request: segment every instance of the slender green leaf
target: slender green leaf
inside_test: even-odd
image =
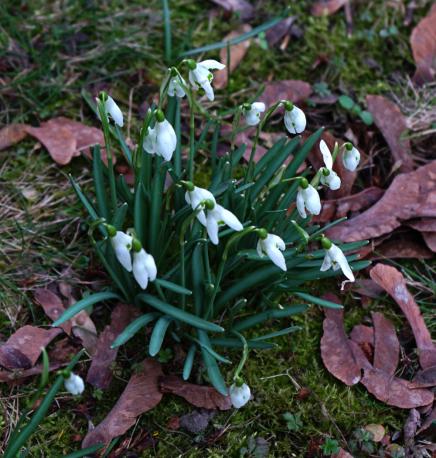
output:
[[[111,348],[115,348],[123,344],[129,340],[141,329],[146,326],[151,322],[155,320],[160,314],[154,312],[150,312],[141,316],[126,326],[126,327],[117,337],[111,346]]]
[[[188,380],[190,376],[192,369],[195,355],[196,351],[196,345],[192,344],[188,351],[185,361],[183,369],[183,380]]]
[[[226,385],[215,358],[203,347],[201,347],[202,356],[206,367],[209,378],[212,384],[219,392],[225,396],[229,394],[228,393]],[[198,332],[199,339],[202,344],[211,347],[211,344],[207,333],[199,329]]]
[[[101,158],[100,145],[96,145],[93,150],[93,174],[97,205],[100,215],[109,221],[109,210],[106,192],[105,188],[105,184],[103,170],[103,163]]]
[[[225,347],[230,348],[242,348],[243,345],[240,339],[232,338],[214,338],[210,340],[213,345]],[[247,340],[247,344],[250,349],[271,349],[277,347],[277,344],[251,340]]]
[[[302,329],[298,326],[291,326],[275,332],[273,332],[251,339],[254,341],[260,341],[285,335]]]
[[[295,292],[294,294],[299,297],[307,301],[320,306],[325,307],[336,309],[342,309],[343,307],[342,305],[334,303],[334,302],[324,299],[319,298],[303,292]]]
[[[146,231],[147,225],[147,202],[144,187],[142,183],[138,183],[135,196],[134,211],[134,224],[136,235],[141,243],[141,244],[145,246]]]
[[[93,454],[104,447],[105,444],[102,443],[100,444],[93,445],[84,449],[80,450],[74,452],[64,456],[64,458],[79,458],[87,456]]]
[[[112,225],[118,230],[122,230],[124,225],[125,220],[127,215],[128,208],[128,204],[124,202],[121,206],[116,209],[112,222]]]
[[[130,150],[118,125],[115,125],[115,131],[117,139],[121,147],[121,149],[129,165],[132,165],[132,155]]]
[[[172,317],[165,316],[160,318],[159,319],[154,326],[150,340],[149,347],[149,353],[152,357],[159,353],[167,330],[169,326],[173,319]]]
[[[179,285],[169,281],[159,278],[158,277],[155,281],[156,284],[164,288],[179,294],[186,295],[192,295],[192,291]]]

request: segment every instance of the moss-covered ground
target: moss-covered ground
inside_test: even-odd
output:
[[[161,3],[157,1],[112,1],[77,0],[68,2],[37,0],[31,2],[4,0],[0,6],[0,124],[23,122],[34,124],[60,114],[89,123],[93,116],[80,95],[83,89],[94,93],[106,88],[125,107],[131,106],[133,117],[129,126],[133,135],[137,126],[135,117],[145,99],[149,102],[158,89],[164,71]],[[304,456],[314,449],[320,457],[319,444],[331,437],[346,447],[354,430],[371,423],[381,424],[391,433],[401,430],[407,412],[389,407],[377,401],[360,386],[349,388],[337,381],[325,370],[320,357],[319,343],[322,332],[322,313],[315,308],[293,320],[302,330],[277,340],[278,348],[267,352],[251,352],[245,375],[256,397],[243,410],[216,414],[206,432],[199,435],[168,429],[169,420],[193,410],[187,403],[167,395],[157,408],[141,417],[135,426],[115,448],[143,435],[144,439],[128,456],[160,456],[219,457],[238,456],[253,436],[268,440],[271,457]],[[0,153],[0,332],[5,338],[25,323],[45,324],[46,320],[32,302],[32,290],[55,281],[64,280],[84,290],[93,259],[80,218],[82,212],[69,185],[67,174],[72,172],[85,186],[89,178],[89,162],[77,158],[70,167],[60,168],[52,163],[45,150],[28,140]],[[410,29],[426,13],[427,5],[421,1],[410,26],[403,25],[406,2],[387,2],[380,0],[357,2],[353,11],[353,34],[348,38],[343,12],[322,18],[311,17],[309,1],[290,2],[258,0],[253,24],[258,25],[289,6],[289,14],[296,17],[296,31],[284,50],[265,48],[263,37],[253,43],[239,68],[232,75],[230,90],[252,93],[266,80],[299,79],[313,83],[318,90],[349,95],[363,104],[366,94],[395,92],[407,74],[414,70],[409,41]],[[131,370],[126,351],[122,349],[116,368],[117,378],[108,393],[89,392],[78,400],[60,396],[29,442],[29,457],[58,457],[76,450],[89,426],[82,408],[85,404],[95,425],[103,418],[117,399]],[[213,3],[203,0],[171,0],[174,53],[220,40],[240,23],[239,15],[209,14]],[[32,383],[12,387],[1,385],[3,444],[34,389]],[[384,299],[374,300],[366,310],[350,293],[345,297],[347,330],[369,315],[371,310],[383,310],[399,327],[404,322],[393,303]],[[428,288],[418,291],[429,325],[434,328],[431,306],[428,301],[432,272],[427,264],[412,263],[407,266]],[[302,419],[293,430],[289,429],[283,416],[286,411]],[[321,284],[319,292],[340,288],[337,282]],[[342,110],[334,105],[331,109],[332,124]]]

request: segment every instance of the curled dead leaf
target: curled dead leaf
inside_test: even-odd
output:
[[[10,147],[24,139],[27,135],[26,129],[31,126],[24,124],[11,124],[0,129],[0,150],[2,150]]]

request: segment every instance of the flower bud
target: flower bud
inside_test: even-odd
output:
[[[307,179],[303,177],[302,177],[299,184],[302,189],[307,189],[309,185],[309,183]]]
[[[332,243],[327,237],[323,236],[321,239],[321,243],[322,247],[326,250],[330,249],[332,247]]]

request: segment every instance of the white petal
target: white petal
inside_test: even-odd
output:
[[[193,87],[194,90],[198,90],[199,86],[197,84],[194,73],[191,69],[191,71],[189,71],[188,77],[190,82]]]
[[[297,194],[296,203],[298,212],[302,218],[306,218],[307,216],[305,209],[305,202],[303,192],[304,191],[300,188]]]
[[[201,86],[202,86],[205,81],[211,81],[208,79],[213,78],[213,77],[212,73],[205,67],[198,65],[197,66],[193,71],[192,69],[192,76],[193,80]]]
[[[166,161],[170,161],[174,152],[176,148],[177,140],[176,134],[171,124],[165,119],[164,121],[156,123],[156,152],[163,157]]]
[[[231,228],[236,231],[240,231],[243,230],[243,226],[237,217],[231,212],[220,205],[216,204],[214,209],[213,211],[217,212],[219,215],[220,220],[222,220],[225,224]]]
[[[357,148],[353,147],[351,151],[346,150],[343,155],[343,163],[345,168],[350,171],[355,171],[360,161],[360,153],[357,149]]]
[[[302,133],[305,129],[306,125],[306,118],[304,112],[300,109],[298,107],[294,106],[292,110],[290,111],[285,110],[284,121],[286,127],[288,131],[292,134]]]
[[[201,85],[204,90],[207,97],[210,101],[214,101],[214,92],[209,80],[208,80],[201,82]]]
[[[332,265],[330,257],[328,252],[326,250],[326,253],[322,264],[320,270],[321,271],[323,272],[326,271],[331,268]]]
[[[252,110],[255,110],[259,112],[264,112],[266,107],[264,106],[266,105],[262,102],[253,102],[251,106]]]
[[[82,393],[84,391],[85,387],[83,379],[79,376],[73,373],[72,372],[68,378],[64,380],[64,385],[66,390],[70,393],[74,395],[78,395]]]
[[[250,111],[245,114],[245,116],[246,124],[250,126],[256,126],[260,121],[260,113],[253,110]]]
[[[279,249],[283,251],[284,250],[286,249],[286,245],[282,238],[278,236],[273,234],[269,234],[269,236],[268,236]]]
[[[330,170],[330,174],[326,176],[322,174],[321,177],[321,183],[327,186],[332,190],[336,190],[340,188],[341,184],[341,180],[337,173],[332,170]]]
[[[219,229],[218,225],[218,221],[212,216],[208,214],[207,218],[207,222],[206,226],[208,234],[210,239],[213,244],[218,245],[219,241],[218,234],[218,229]]]
[[[329,251],[331,259],[335,261],[340,267],[343,273],[350,281],[354,282],[355,278],[353,273],[350,268],[347,260],[346,257],[340,248],[333,244]]]
[[[131,255],[130,253],[132,241],[132,237],[120,231],[117,231],[116,235],[110,239],[113,248],[117,259],[120,263],[127,271],[132,272],[132,267]]]
[[[197,65],[199,65],[207,68],[208,70],[213,69],[221,70],[225,68],[226,66],[223,64],[217,61],[212,59],[208,59],[198,63]]]
[[[148,129],[148,133],[144,138],[143,147],[146,152],[153,155],[156,154],[156,145],[157,139],[156,134],[156,130],[154,127],[153,129],[149,127]]]
[[[281,251],[275,246],[268,246],[267,245],[266,250],[268,256],[275,265],[284,271],[288,270],[287,269],[285,259]]]
[[[230,397],[233,407],[238,409],[242,407],[250,401],[251,395],[251,391],[247,384],[244,384],[239,387],[234,384],[230,387],[229,392]]]
[[[107,113],[111,116],[114,121],[118,126],[123,127],[123,116],[122,112],[118,106],[112,98],[109,95],[105,103],[105,108]]]
[[[142,289],[146,289],[148,285],[148,281],[149,275],[146,267],[146,263],[147,253],[142,248],[139,252],[135,252],[133,256],[133,274],[135,279]]]
[[[306,208],[311,214],[315,215],[319,215],[321,211],[321,204],[319,195],[316,189],[311,185],[309,185],[308,188],[304,189],[303,192],[304,200]]]
[[[258,254],[260,257],[264,257],[265,255],[263,247],[263,240],[261,239],[259,239],[257,243],[256,249]]]
[[[321,140],[319,145],[320,151],[323,157],[324,163],[327,169],[331,170],[333,166],[333,161],[331,153],[325,141]]]
[[[147,254],[147,255],[144,261],[144,264],[147,270],[150,281],[154,281],[156,279],[157,273],[157,269],[154,258],[151,254]]]

